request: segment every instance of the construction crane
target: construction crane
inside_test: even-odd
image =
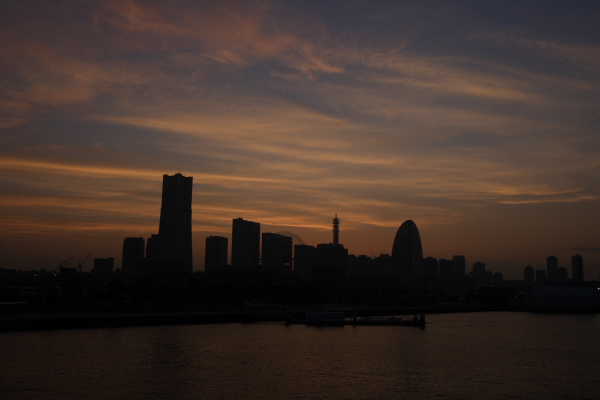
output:
[[[79,263],[78,266],[79,273],[81,273],[83,266],[83,265],[89,257],[90,255],[89,253],[84,259],[84,260]]]
[[[65,267],[66,267],[66,266],[73,258],[74,257],[70,257],[69,259],[64,261],[59,265],[59,269]]]
[[[49,271],[47,272],[51,275],[61,271],[59,270],[64,267],[71,261],[73,257],[72,257],[67,260],[64,260],[64,261],[60,263],[58,267]]]

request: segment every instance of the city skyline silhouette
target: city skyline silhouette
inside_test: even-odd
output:
[[[390,254],[394,236],[402,222],[413,219],[419,227],[424,257],[449,260],[456,255],[465,255],[468,269],[476,260],[509,279],[523,279],[523,268],[545,269],[547,256],[556,255],[559,268],[570,268],[572,255],[581,254],[585,261],[585,279],[600,278],[600,191],[598,167],[600,117],[596,105],[600,97],[598,4],[551,2],[517,4],[433,1],[427,5],[399,2],[185,2],[174,5],[140,2],[76,3],[58,1],[35,4],[12,2],[0,4],[0,68],[3,78],[0,99],[0,269],[54,269],[64,261],[113,257],[119,269],[124,238],[148,238],[158,233],[161,175],[178,173],[194,177],[192,227],[193,271],[203,270],[206,237],[227,237],[232,246],[231,220],[239,218],[260,223],[262,232],[293,232],[312,245],[331,242],[331,218],[337,213],[344,223],[340,239],[351,255]]]
[[[239,217],[232,220],[230,250],[228,237],[208,235],[205,242],[203,272],[209,273],[229,271],[260,271],[279,276],[298,276],[314,283],[327,285],[344,281],[346,277],[370,276],[395,277],[398,281],[393,285],[404,290],[434,291],[441,289],[463,290],[468,286],[502,285],[504,281],[503,273],[490,271],[482,261],[472,262],[472,269],[467,270],[467,261],[464,255],[453,255],[452,259],[425,257],[418,228],[413,220],[405,220],[397,230],[390,254],[354,255],[340,241],[340,219],[337,212],[332,220],[331,241],[311,246],[293,232],[263,232],[259,222],[249,221]],[[126,280],[155,277],[162,274],[192,273],[191,219],[192,211],[191,195],[193,191],[193,178],[177,173],[171,176],[167,174],[163,175],[162,197],[159,234],[153,234],[148,240],[149,246],[144,249],[144,237],[124,238],[122,258],[123,276]],[[582,255],[576,254],[571,257],[571,280],[567,268],[559,266],[559,259],[554,255],[546,257],[546,268],[534,270],[529,264],[524,268],[522,279],[512,280],[529,285],[542,285],[569,281],[579,283],[585,281]],[[93,272],[97,270],[96,263],[110,262],[110,271],[113,271],[113,258],[106,260],[96,258]],[[114,277],[121,277],[118,268]]]
[[[0,316],[2,399],[56,398],[161,399],[463,399],[598,398],[600,312],[600,1],[296,0],[128,0],[76,1],[0,0]]]

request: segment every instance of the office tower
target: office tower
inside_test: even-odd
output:
[[[232,234],[231,265],[254,267],[259,266],[260,256],[260,223],[243,220],[242,218],[233,219]]]
[[[541,270],[536,270],[535,273],[536,282],[538,283],[542,283],[547,281],[546,270],[540,269]]]
[[[526,284],[533,284],[535,280],[535,273],[533,267],[532,267],[529,265],[527,265],[524,269],[524,280]]]
[[[481,274],[485,273],[486,270],[485,263],[481,262],[475,262],[473,265],[473,272],[476,274]]]
[[[147,253],[147,258],[170,260],[182,260],[184,272],[193,272],[192,261],[192,198],[193,178],[178,173],[172,176],[163,175],[162,201],[158,236],[154,235],[148,240]]]
[[[423,264],[423,270],[425,275],[431,278],[435,277],[438,273],[438,260],[432,257],[428,257],[424,259]]]
[[[418,229],[415,223],[411,220],[406,220],[399,228],[395,237],[392,252],[392,257],[394,261],[394,274],[400,277],[404,287],[416,287],[417,280],[422,273],[423,255],[420,237]]]
[[[333,244],[339,244],[339,239],[340,227],[339,229],[340,221],[338,217],[336,212],[334,219],[333,220]]]
[[[329,284],[340,283],[344,281],[346,276],[348,256],[348,250],[341,244],[326,243],[322,244],[318,244],[316,250],[316,258],[312,276],[314,281],[319,284]]]
[[[294,246],[294,273],[302,278],[312,280],[312,275],[313,267],[315,266],[316,258],[316,247],[308,245],[299,244]]]
[[[206,238],[205,249],[205,263],[204,272],[213,272],[219,269],[227,266],[228,244],[228,238],[217,236],[210,236]]]
[[[583,259],[581,255],[577,254],[572,256],[571,262],[572,266],[572,278],[573,282],[583,282],[584,280]]]
[[[161,258],[160,238],[158,234],[151,234],[151,237],[148,238],[147,243],[146,250],[146,254],[145,258],[150,259],[157,259]]]
[[[348,250],[341,244],[325,243],[323,244],[318,244],[316,252],[316,265],[321,267],[325,267],[346,268],[347,261],[348,255]]]
[[[460,255],[454,255],[452,261],[452,272],[455,273],[466,275],[466,260],[464,256]]]
[[[318,284],[336,284],[344,281],[348,270],[348,251],[343,245],[339,243],[339,220],[336,214],[333,220],[333,242],[318,244],[316,248],[315,257],[315,264],[312,271],[312,277],[314,282]]]
[[[451,260],[444,259],[440,259],[438,265],[439,263],[439,273],[442,274],[449,274],[452,272],[453,268],[453,261]]]
[[[548,256],[546,260],[547,268],[547,277],[548,281],[557,281],[558,279],[558,260],[556,256]]]
[[[264,265],[282,266],[287,265],[291,267],[292,261],[293,239],[291,236],[286,236],[275,233],[262,233],[262,255],[261,264]]]
[[[123,243],[122,266],[122,272],[125,277],[137,277],[141,276],[140,265],[145,253],[145,240],[141,237],[129,237],[124,239]]]

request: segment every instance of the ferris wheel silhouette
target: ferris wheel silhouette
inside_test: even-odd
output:
[[[292,239],[292,260],[296,259],[295,258],[295,245],[306,245],[306,244],[301,237],[296,234],[293,233],[288,231],[280,231],[282,232],[277,232],[275,233],[282,236],[291,237]]]

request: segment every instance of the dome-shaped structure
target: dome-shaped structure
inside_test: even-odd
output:
[[[399,228],[395,237],[392,251],[392,255],[394,267],[394,274],[400,277],[405,287],[415,287],[419,276],[422,275],[423,265],[423,254],[419,231],[413,220],[406,220]]]

